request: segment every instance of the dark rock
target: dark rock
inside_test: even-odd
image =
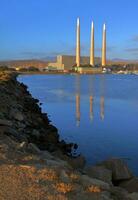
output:
[[[25,136],[25,135],[20,134],[14,129],[10,127],[5,126],[1,126],[0,129],[0,133],[4,134],[11,137],[16,140],[20,142],[25,141],[27,141],[26,137]]]
[[[11,109],[10,113],[10,117],[13,118],[18,121],[23,121],[24,119],[24,117],[22,113],[16,109]]]
[[[49,130],[52,132],[58,132],[58,129],[54,126],[50,124],[48,127],[48,131]]]
[[[83,169],[85,165],[86,161],[84,156],[81,155],[75,158],[68,158],[67,160],[70,165],[75,169]]]
[[[128,192],[124,189],[120,187],[111,187],[110,192],[114,200],[129,200],[127,198]]]
[[[112,182],[112,174],[111,170],[104,168],[106,167],[100,166],[93,166],[91,167],[86,167],[85,169],[86,175],[87,173],[90,177],[102,180],[103,181],[111,184]]]
[[[119,185],[119,186],[124,188],[129,192],[138,192],[138,178],[132,178],[132,179],[125,181],[121,182]]]
[[[58,145],[60,148],[60,150],[61,148],[63,152],[69,154],[67,155],[71,155],[72,149],[74,146],[74,144],[72,143],[67,144],[63,139]]]
[[[78,149],[78,146],[75,142],[74,147],[75,150]]]
[[[36,137],[37,138],[41,137],[40,136],[40,134],[38,130],[34,129],[33,131],[32,129],[32,135]]]
[[[40,154],[41,152],[39,148],[34,144],[33,143],[29,143],[28,146],[28,151],[31,153],[36,154]]]
[[[13,124],[11,121],[3,119],[0,119],[0,127],[1,125],[8,126],[12,126]]]
[[[97,186],[99,186],[100,189],[105,190],[109,190],[110,189],[110,185],[109,184],[97,179],[91,178],[86,175],[81,175],[80,180],[80,181],[84,187],[88,187],[92,185]]]
[[[28,143],[27,142],[23,142],[19,144],[18,149],[18,150],[25,151],[26,151],[28,147]]]
[[[127,199],[124,200],[138,200],[138,193],[131,193],[127,195]]]
[[[110,159],[99,164],[101,166],[103,166],[108,169],[112,171],[112,181],[115,183],[117,183],[122,180],[127,180],[132,178],[133,176],[131,172],[126,164],[123,160],[115,158],[111,159]]]

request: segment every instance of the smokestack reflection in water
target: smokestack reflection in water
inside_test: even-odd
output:
[[[90,119],[92,122],[93,118],[93,98],[94,97],[90,96]]]
[[[80,75],[77,75],[76,78],[76,125],[79,126],[80,124],[80,115],[81,117],[80,108]]]
[[[76,125],[79,126],[80,126],[81,114],[81,101],[80,103],[81,99],[80,80],[81,76],[80,75],[76,75],[76,91],[75,95],[76,101],[75,99],[76,103]],[[95,99],[94,94],[94,80],[95,76],[93,75],[91,76],[89,76],[89,81],[88,85],[89,89],[89,115],[90,121],[93,121],[94,117],[94,97]],[[104,78],[105,79],[104,75],[101,75],[100,88],[99,86],[100,96],[100,117],[103,121],[104,120],[105,114],[105,109],[104,111],[105,107],[105,82]]]
[[[105,110],[104,112],[105,106],[105,75],[101,75],[101,91],[100,104],[100,116],[102,120],[104,120],[105,114]]]

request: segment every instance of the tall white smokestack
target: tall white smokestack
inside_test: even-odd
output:
[[[78,68],[80,65],[80,21],[78,17],[77,20],[77,29],[76,42],[76,64]]]
[[[105,67],[106,65],[106,26],[104,23],[103,28],[103,35],[102,48],[102,66]]]
[[[91,36],[90,49],[90,65],[94,66],[95,65],[94,60],[94,24],[92,20],[91,29]]]

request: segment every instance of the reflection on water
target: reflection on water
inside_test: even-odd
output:
[[[94,164],[102,160],[112,157],[129,158],[128,164],[138,176],[138,126],[137,118],[138,120],[138,76],[128,75],[75,75],[31,75],[29,76],[20,76],[19,80],[23,82],[29,86],[29,89],[34,97],[39,99],[42,104],[42,110],[48,113],[51,121],[58,128],[61,138],[62,138],[69,142],[76,142],[79,146],[79,152],[84,154],[89,164]]]
[[[81,105],[80,101],[81,97],[81,92],[80,88],[81,84],[80,79],[80,75],[76,75],[76,125],[78,126],[80,125],[81,115]],[[89,98],[90,110],[89,117],[90,115],[90,121],[92,121],[94,117],[93,109],[94,93],[93,87],[94,81],[94,76],[90,76],[89,79],[89,96],[90,94]],[[101,89],[100,87],[101,94],[99,106],[100,106],[100,114],[101,120],[104,120],[104,100],[105,102],[104,93],[105,93],[104,90],[104,74],[101,78]]]
[[[104,120],[104,96],[101,96],[100,101],[100,115],[102,120]]]
[[[77,76],[76,77],[76,125],[79,126],[80,124],[80,114],[81,116],[80,109],[80,75],[79,75]]]
[[[94,97],[90,96],[90,119],[92,122],[93,118],[93,98]]]
[[[81,116],[80,111],[80,94],[76,94],[76,118],[77,122],[76,120],[76,125],[79,126],[80,124],[80,114]]]

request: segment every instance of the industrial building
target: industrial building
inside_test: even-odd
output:
[[[96,65],[100,65],[101,62],[101,67],[99,67],[99,72],[102,71],[102,67],[105,67],[106,65],[106,27],[104,23],[103,28],[103,33],[102,46],[101,51],[102,49],[102,59],[98,58],[95,58],[95,53],[94,34],[94,24],[92,21],[91,27],[91,31],[90,52],[90,56],[88,57],[81,56],[81,52],[80,35],[80,21],[78,17],[77,21],[76,38],[76,56],[62,55],[57,56],[57,62],[48,64],[48,67],[54,68],[58,70],[67,71],[74,69],[78,72],[80,73],[84,73],[95,72],[97,71]]]
[[[52,63],[48,63],[48,67],[54,68],[58,70],[62,70],[64,71],[68,70],[66,71],[72,70],[75,65],[76,61],[76,56],[68,55],[58,55],[57,57],[57,61]],[[80,62],[82,66],[85,65],[89,65],[90,57],[83,56],[80,58]],[[95,65],[100,65],[101,61],[102,60],[98,57],[96,57],[95,60]]]

